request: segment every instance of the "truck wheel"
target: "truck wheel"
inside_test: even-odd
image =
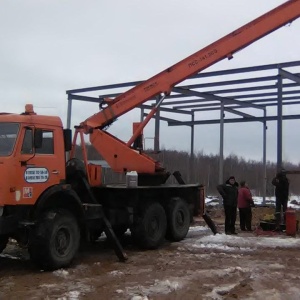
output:
[[[162,206],[158,203],[151,203],[145,207],[139,220],[133,228],[132,233],[134,241],[141,247],[147,249],[155,249],[162,245],[165,235],[166,231],[167,223],[165,212]]]
[[[1,236],[0,237],[0,252],[1,254],[4,249],[5,249],[8,242],[8,236],[4,235],[3,235]]]
[[[31,260],[37,264],[37,265],[45,270],[52,270],[69,266],[78,251],[80,240],[80,232],[78,224],[74,216],[69,212],[65,210],[53,210],[45,213],[40,219],[29,241],[29,251]]]
[[[167,216],[168,224],[166,238],[172,241],[179,241],[185,238],[188,232],[190,225],[190,214],[188,206],[186,202],[181,199],[174,199],[170,201],[170,202],[167,209]]]

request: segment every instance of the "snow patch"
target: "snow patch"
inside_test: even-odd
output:
[[[224,296],[227,294],[236,287],[237,284],[227,284],[229,285],[225,285],[216,287],[215,286],[211,292],[204,295],[204,299],[209,299],[220,300],[224,299],[223,295]]]
[[[54,291],[58,296],[54,299],[61,300],[76,300],[81,299],[83,295],[85,295],[93,290],[92,286],[87,285],[82,282],[76,282],[67,280],[59,284],[43,284],[38,287],[41,287],[45,295],[45,289],[47,290],[46,294],[47,294]],[[68,292],[64,292],[62,291],[67,291]]]
[[[67,293],[65,293],[63,297],[57,298],[57,300],[75,300],[79,299],[80,293],[81,292],[75,291],[71,291]]]
[[[193,226],[189,228],[189,232],[194,232],[203,231],[207,231],[208,229],[207,227],[203,226]]]
[[[115,276],[119,276],[124,275],[124,273],[120,271],[117,270],[109,272],[110,275]]]
[[[282,269],[286,268],[285,267],[284,265],[277,263],[273,263],[275,264],[269,264],[269,268],[272,269],[276,270],[277,268],[277,270]]]
[[[143,297],[151,295],[152,294],[167,294],[171,292],[175,291],[183,287],[182,279],[180,279],[180,282],[176,280],[170,280],[172,279],[168,280],[159,281],[161,280],[155,280],[153,284],[147,287],[148,286],[142,286],[140,285],[136,287],[127,287],[126,290],[128,294],[132,297],[136,297],[137,296],[142,297],[141,295],[143,295]],[[141,299],[149,299],[147,298],[138,298]]]
[[[282,236],[274,237],[248,237],[236,236],[221,234],[212,235],[200,237],[199,239],[195,239],[191,240],[187,239],[182,242],[187,246],[198,248],[205,248],[222,250],[227,251],[241,250],[242,251],[251,251],[260,248],[300,248],[300,240],[295,238]]]
[[[7,254],[0,254],[0,257],[5,258],[7,258],[17,260],[21,260],[21,258],[19,257],[14,256]]]
[[[211,244],[193,244],[190,246],[197,248],[205,248],[217,250],[232,252],[230,251],[236,251],[238,250],[246,252],[249,251],[253,251],[253,249],[249,248],[235,246],[231,246],[215,244],[209,243]]]
[[[52,273],[56,276],[66,278],[69,274],[69,272],[65,270],[61,269],[55,271]]]
[[[147,296],[143,296],[138,295],[134,296],[130,299],[133,300],[148,300],[148,297]]]

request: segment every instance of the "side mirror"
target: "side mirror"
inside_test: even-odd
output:
[[[42,147],[43,137],[43,133],[42,129],[37,129],[37,127],[34,131],[34,145],[35,149],[38,149]]]
[[[64,141],[65,151],[71,151],[72,147],[72,133],[71,129],[64,129],[63,132],[64,137]]]

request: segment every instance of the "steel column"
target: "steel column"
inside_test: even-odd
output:
[[[224,177],[223,172],[223,168],[224,142],[224,116],[225,118],[224,111],[224,104],[225,103],[221,102],[220,115],[220,143],[219,162],[219,184],[222,184],[224,179],[222,178]],[[223,197],[219,196],[219,203],[221,206],[222,202],[222,198]]]
[[[194,146],[194,125],[191,125],[191,142],[190,159],[190,168],[189,177],[189,181],[192,182],[196,181],[195,174],[195,169]],[[194,122],[194,112],[191,116],[191,121]]]
[[[67,128],[70,129],[71,129],[71,122],[72,106],[72,99],[71,95],[68,95],[68,99],[67,116]],[[67,151],[65,154],[65,158],[67,162],[70,158],[70,151]]]
[[[67,128],[70,129],[71,127],[71,121],[72,105],[72,99],[71,95],[68,95],[68,101],[67,116]]]
[[[141,108],[140,121],[141,123],[143,121],[144,113],[144,108]]]
[[[224,174],[223,173],[223,161],[224,143],[224,108],[224,104],[225,103],[221,102],[220,117],[220,144],[219,161],[219,184],[222,184],[224,179],[223,178]]]
[[[262,204],[265,205],[266,196],[267,182],[266,162],[266,143],[267,131],[266,114],[266,107],[264,110],[264,118],[265,120],[263,122],[263,196],[263,200]]]
[[[282,109],[282,96],[283,98],[282,91],[283,93],[282,84],[282,77],[280,74],[278,77],[277,87],[278,93],[277,112],[277,169],[278,171],[282,169]]]
[[[158,107],[158,108],[155,115],[155,128],[154,145],[154,152],[156,153],[158,152],[160,148],[159,142],[160,136],[159,138],[160,132],[160,107]],[[162,97],[161,96],[157,96],[159,97],[156,97],[156,105],[157,105]]]

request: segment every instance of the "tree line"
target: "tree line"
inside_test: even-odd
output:
[[[183,179],[188,183],[199,183],[205,186],[207,195],[218,195],[216,187],[219,183],[219,156],[212,154],[205,154],[201,152],[196,153],[191,161],[190,153],[184,151],[170,150],[163,149],[158,153],[153,153],[153,151],[148,151],[148,155],[159,161],[166,170],[170,172],[179,171]],[[228,177],[233,175],[238,182],[244,180],[248,183],[251,190],[254,196],[262,196],[264,185],[264,167],[262,161],[248,160],[233,154],[224,158],[224,182]],[[274,195],[274,187],[271,183],[277,171],[277,166],[275,162],[267,161],[266,168],[266,195],[270,197]],[[114,174],[111,169],[104,169],[103,174],[105,183],[120,182],[125,182],[125,174]],[[300,174],[298,175],[287,175],[290,182],[290,195],[300,195]],[[89,160],[102,160],[102,158],[92,145],[87,144],[87,154]],[[283,162],[285,170],[300,170],[300,164],[294,164],[290,162]],[[76,156],[80,158],[81,154],[80,146],[76,148]],[[175,178],[169,177],[168,182],[176,182]]]

